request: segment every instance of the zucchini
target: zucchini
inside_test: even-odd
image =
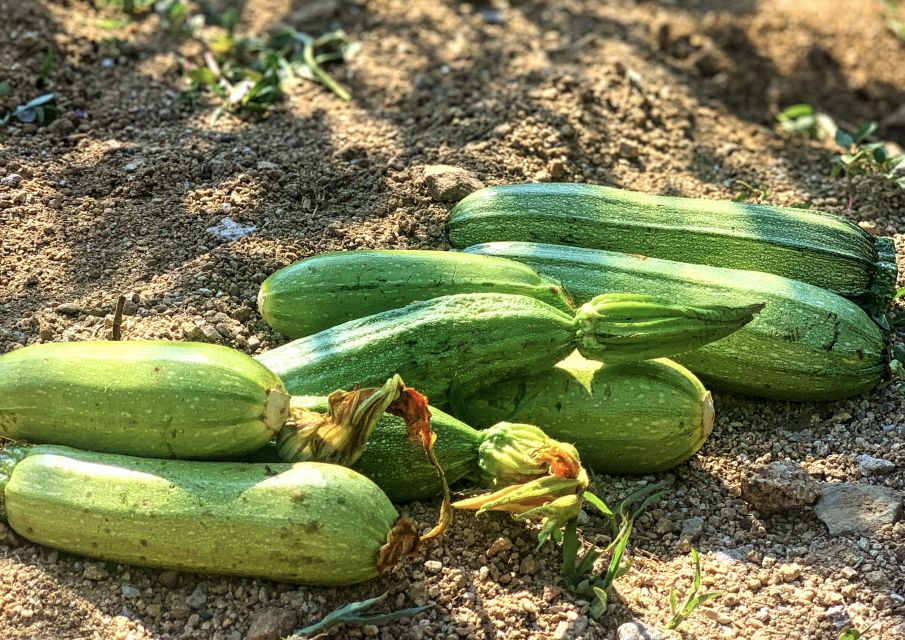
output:
[[[767,304],[752,322],[726,338],[673,358],[702,378],[710,387],[769,398],[798,401],[841,399],[867,391],[880,382],[885,372],[883,335],[867,314],[853,303],[826,290],[776,275],[675,262],[589,249],[529,243],[490,243],[469,248],[468,252],[518,259],[546,276],[559,280],[579,304],[602,291],[633,291],[684,304],[714,304],[743,305],[758,301]]]
[[[531,297],[509,294],[474,293],[445,296],[355,320],[295,341],[256,356],[257,360],[282,378],[289,392],[296,395],[322,395],[344,385],[377,386],[396,373],[428,397],[434,406],[443,406],[454,390],[466,394],[486,384],[520,374],[525,375],[545,370],[578,348],[587,356],[611,362],[670,355],[724,336],[748,322],[757,309],[755,304],[742,308],[713,307],[703,308],[668,305],[622,296],[602,296],[587,303],[574,314],[568,314]]]
[[[486,487],[496,487],[523,482],[547,472],[547,465],[533,461],[530,456],[541,448],[553,446],[570,449],[569,445],[555,442],[533,425],[501,423],[480,431],[434,407],[430,407],[432,429],[436,434],[434,452],[449,484],[465,479]],[[423,449],[410,441],[404,419],[385,413],[373,426],[362,453],[351,467],[375,482],[394,503],[429,499],[443,491],[436,470],[430,463]],[[295,442],[295,430],[288,426],[281,432],[277,445],[256,454],[256,459],[292,461],[299,450]],[[326,397],[293,396],[292,411],[329,412],[331,403]]]
[[[448,227],[450,242],[456,248],[494,241],[525,241],[585,247],[707,265],[772,273],[821,287],[850,298],[883,308],[888,306],[896,290],[896,260],[883,249],[883,243],[844,218],[824,212],[774,206],[651,195],[596,185],[555,183],[514,185],[485,188],[469,195],[453,208]]]
[[[710,394],[691,372],[670,360],[662,359],[608,366],[584,359],[576,353],[554,367],[537,375],[506,380],[485,388],[472,397],[455,399],[455,414],[479,427],[505,420],[535,424],[552,437],[574,444],[584,464],[601,473],[614,474],[643,474],[663,471],[684,462],[700,448],[713,429],[714,411]]]
[[[282,426],[288,414],[289,397],[279,378],[246,354],[224,347],[210,344],[155,341],[49,343],[31,346],[0,356],[0,436],[15,440],[66,445],[97,451],[165,458],[214,458],[252,452],[267,442]]]
[[[420,250],[399,251],[383,250],[365,250],[325,253],[304,259],[275,272],[264,281],[258,294],[258,308],[265,321],[275,330],[291,338],[303,337],[345,322],[409,304],[450,294],[489,292],[518,294],[536,298],[565,311],[573,310],[557,284],[547,281],[522,264],[501,259],[460,253]]]
[[[238,575],[314,585],[347,585],[371,579],[417,547],[418,536],[410,520],[400,518],[386,495],[366,477],[342,466],[318,463],[272,464],[162,460],[82,451],[62,446],[43,445],[34,447],[10,446],[0,453],[0,513],[16,533],[33,542],[69,552],[115,562],[206,573]]]

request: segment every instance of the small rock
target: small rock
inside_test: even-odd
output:
[[[895,470],[896,465],[891,461],[871,456],[866,454],[862,454],[857,457],[857,461],[859,472],[865,477],[869,477],[889,474]]]
[[[292,610],[272,607],[264,610],[254,615],[245,638],[249,640],[279,640],[287,636],[295,630],[298,620],[297,614]]]
[[[27,277],[25,282],[26,286],[34,286],[38,284],[39,283],[39,279],[37,275],[33,274],[32,274]]]
[[[538,609],[534,602],[526,598],[522,598],[519,602],[519,607],[524,611],[528,613],[536,614],[538,611]]]
[[[66,135],[75,130],[75,126],[69,119],[64,117],[65,118],[58,118],[51,123],[47,128],[47,131],[62,135]]]
[[[483,183],[472,176],[465,170],[461,168],[447,165],[429,165],[424,168],[424,183],[427,187],[433,201],[455,203],[471,193],[484,187]]]
[[[131,599],[139,597],[141,595],[141,591],[135,587],[131,585],[125,584],[127,585],[122,585],[121,590],[123,598]]]
[[[177,620],[183,620],[188,618],[191,614],[191,610],[185,604],[180,602],[172,605],[169,609],[169,611],[173,618]]]
[[[218,332],[216,328],[208,324],[204,324],[201,328],[205,341],[212,342],[218,342],[222,339],[222,335]]]
[[[505,18],[499,10],[491,8],[481,9],[479,12],[480,17],[486,24],[497,25],[504,25],[506,22]]]
[[[240,322],[245,322],[251,318],[253,311],[250,307],[242,306],[233,313],[233,317]]]
[[[827,525],[830,535],[835,536],[849,534],[868,535],[876,532],[884,526],[894,524],[902,514],[902,495],[893,489],[865,484],[845,483],[826,485],[815,508],[816,516]]]
[[[57,306],[55,310],[58,314],[65,315],[70,315],[72,316],[77,315],[83,312],[83,308],[75,303],[64,303]]]
[[[753,507],[763,514],[774,514],[812,504],[820,497],[820,483],[809,475],[797,464],[791,461],[776,461],[756,469],[749,475],[742,479],[741,488],[741,497]]]
[[[199,342],[205,340],[205,333],[195,322],[185,322],[180,325],[184,336],[187,340]]]
[[[677,545],[677,549],[682,552],[686,552],[690,551],[691,545],[696,539],[698,539],[703,531],[704,521],[703,517],[695,516],[684,520]]]
[[[252,335],[247,340],[248,348],[252,350],[256,350],[260,347],[261,343],[260,339],[256,336]]]
[[[621,140],[619,143],[618,154],[620,157],[628,159],[636,159],[639,155],[639,147],[633,143],[627,140]]]
[[[492,545],[486,550],[486,555],[489,559],[501,552],[506,551],[511,548],[512,544],[508,538],[501,537],[496,539]]]
[[[537,568],[537,564],[533,556],[527,555],[521,560],[519,568],[519,572],[523,575],[530,575],[534,573]]]
[[[201,585],[197,585],[191,594],[185,598],[185,604],[195,609],[201,608],[207,601],[207,597],[205,589]]]
[[[781,577],[784,582],[790,582],[798,578],[801,573],[801,567],[795,563],[782,565],[779,569],[779,572]]]
[[[86,579],[95,581],[107,578],[109,574],[105,569],[93,564],[88,564],[85,569],[83,575]]]
[[[559,179],[563,177],[566,169],[564,161],[561,159],[551,159],[547,165],[547,171],[553,179]]]
[[[18,174],[13,173],[0,178],[0,184],[10,187],[14,188],[19,186],[22,180],[22,176]]]
[[[136,159],[124,165],[123,169],[127,172],[133,172],[135,171],[144,164],[144,160],[140,159]]]
[[[426,570],[430,573],[438,573],[442,570],[443,566],[442,562],[435,560],[429,560],[424,562],[424,566]]]
[[[839,629],[851,624],[851,619],[844,605],[837,605],[829,608],[824,612],[823,616],[834,626]]]
[[[655,533],[662,535],[672,532],[673,523],[671,519],[667,517],[662,517],[657,520],[654,526]]]
[[[172,570],[166,570],[159,573],[158,580],[161,585],[167,588],[174,588],[178,585],[179,573]]]
[[[271,161],[263,160],[257,162],[256,167],[258,170],[279,169],[279,165]]]
[[[667,636],[656,630],[646,626],[638,622],[628,622],[619,626],[617,630],[617,640],[666,640]]]

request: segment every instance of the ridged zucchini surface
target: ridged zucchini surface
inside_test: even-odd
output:
[[[249,356],[227,347],[209,344],[156,341],[89,341],[39,344],[16,350],[0,357],[0,436],[14,440],[67,445],[90,450],[165,458],[215,458],[251,452],[261,447],[280,429],[288,414],[289,397],[279,378]]]
[[[740,305],[763,301],[766,306],[749,324],[725,338],[673,358],[701,377],[709,386],[757,396],[787,400],[836,400],[861,393],[878,384],[884,373],[884,341],[881,332],[867,314],[853,303],[819,287],[766,273],[719,268],[622,254],[613,252],[545,244],[499,242],[469,247],[468,252],[520,260],[542,274],[561,282],[578,304],[603,291],[632,291],[687,304],[715,304]]]
[[[351,321],[281,346],[256,356],[258,361],[282,378],[287,389],[294,395],[322,395],[339,388],[379,386],[391,375],[398,374],[410,385],[428,397],[432,405],[443,406],[452,388],[475,389],[481,382],[505,378],[519,372],[539,370],[552,365],[574,349],[577,323],[574,317],[533,298],[518,295],[477,293],[445,296]]]
[[[525,375],[547,369],[577,348],[584,354],[610,363],[667,356],[716,340],[750,321],[759,306],[734,307],[716,306],[704,308],[678,304],[666,305],[657,300],[628,295],[598,296],[570,315],[536,299],[521,295],[475,293],[445,296],[344,323],[255,356],[264,365],[282,378],[288,390],[295,395],[319,395],[354,385],[374,388],[396,373],[430,399],[433,405],[442,407],[452,393],[466,394],[484,385],[518,374]]]
[[[523,264],[498,258],[449,252],[418,250],[399,251],[385,250],[364,250],[326,253],[307,258],[277,271],[267,278],[261,286],[258,299],[258,307],[265,321],[277,331],[291,338],[303,337],[348,321],[415,302],[452,294],[485,292],[518,294],[533,297],[566,311],[572,310],[558,285],[542,278]]]
[[[690,371],[670,360],[661,359],[616,365],[606,365],[585,359],[576,353],[549,370],[532,376],[509,379],[487,387],[470,397],[458,399],[453,403],[456,415],[481,428],[504,420],[535,424],[551,437],[574,444],[584,464],[601,473],[616,474],[645,474],[669,469],[688,459],[700,448],[711,432],[714,416],[711,395]]]
[[[32,447],[9,447],[0,454],[0,509],[12,529],[28,540],[65,551],[115,562],[218,574],[230,574],[317,585],[344,585],[363,581],[378,576],[377,556],[398,516],[387,497],[373,482],[348,468],[320,463],[266,464],[164,460],[88,452],[61,446],[44,445]]]
[[[815,285],[847,297],[887,307],[896,288],[896,260],[877,248],[879,240],[840,216],[806,209],[651,195],[598,185],[553,183],[489,187],[472,193],[455,206],[449,218],[449,239],[454,247],[463,248],[474,244],[501,241],[522,241],[577,246],[722,267],[767,272]]]

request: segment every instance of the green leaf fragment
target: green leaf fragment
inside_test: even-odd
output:
[[[388,593],[384,593],[379,596],[361,601],[353,602],[338,608],[313,625],[294,631],[291,637],[307,637],[344,624],[382,624],[405,617],[411,617],[435,606],[434,604],[425,605],[382,614],[364,615],[358,615],[362,612],[386,600]]]

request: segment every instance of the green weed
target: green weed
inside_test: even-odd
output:
[[[692,586],[680,608],[678,604],[677,593],[674,587],[670,587],[670,603],[671,617],[667,623],[667,628],[672,630],[678,628],[694,611],[697,607],[709,601],[719,598],[722,594],[718,592],[706,592],[698,594],[702,579],[699,554],[695,548],[691,548],[691,557],[695,567],[695,571]]]

